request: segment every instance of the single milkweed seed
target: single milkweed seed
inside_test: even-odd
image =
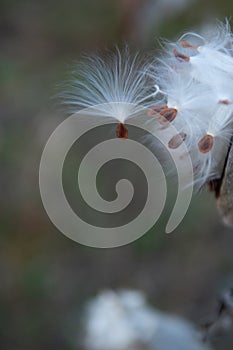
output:
[[[116,134],[118,138],[127,139],[128,139],[128,130],[125,126],[124,124],[119,122],[116,129]]]
[[[159,113],[159,117],[158,120],[161,125],[167,125],[167,124],[172,122],[176,117],[178,112],[178,110],[174,108],[167,108],[163,110]]]
[[[208,153],[212,149],[214,141],[214,137],[212,135],[208,134],[207,134],[205,135],[204,135],[200,141],[199,140],[198,147],[200,152],[203,153]]]
[[[187,134],[183,132],[181,132],[173,136],[169,142],[168,143],[168,147],[171,149],[175,149],[179,147],[186,138],[187,136]]]
[[[181,40],[179,43],[180,46],[184,48],[188,48],[196,50],[197,48],[197,46],[191,44],[187,41],[185,40]]]
[[[175,49],[173,51],[174,56],[178,59],[182,61],[190,62],[188,61],[190,61],[190,57],[183,54],[179,52]]]

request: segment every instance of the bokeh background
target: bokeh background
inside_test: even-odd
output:
[[[216,210],[214,196],[206,191],[196,196],[183,222],[172,235],[163,234],[168,213],[161,218],[156,226],[141,239],[127,246],[107,250],[84,247],[68,239],[53,226],[46,214],[40,199],[38,183],[38,170],[41,153],[46,140],[54,129],[65,117],[55,106],[53,97],[58,85],[65,79],[68,66],[79,58],[82,53],[113,46],[127,41],[142,51],[156,48],[158,38],[176,39],[183,31],[201,26],[216,18],[221,20],[233,14],[232,0],[65,0],[29,1],[0,0],[0,181],[1,191],[0,214],[0,348],[7,350],[50,350],[55,349],[78,350],[77,341],[82,335],[79,325],[85,301],[104,288],[135,288],[143,291],[157,308],[182,316],[201,326],[215,316],[218,294],[233,281],[233,230],[223,226]]]

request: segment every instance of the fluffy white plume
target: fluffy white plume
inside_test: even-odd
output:
[[[154,90],[149,82],[150,79],[147,73],[150,67],[150,60],[141,58],[139,54],[131,54],[129,48],[125,47],[123,50],[115,49],[115,51],[106,51],[103,57],[99,55],[86,56],[84,60],[76,65],[71,77],[66,88],[66,92],[62,96],[65,104],[69,107],[69,111],[74,113],[81,109],[105,104],[105,106],[100,106],[99,109],[101,116],[111,117],[123,123],[130,116],[135,112],[135,106],[146,106],[148,98],[152,95]],[[98,109],[96,106],[95,113]]]
[[[155,87],[159,86],[160,94],[160,99],[162,98],[162,103],[165,107],[176,111],[175,118],[171,121],[178,131],[185,134],[185,142],[192,157],[195,177],[199,186],[212,179],[221,177],[222,167],[219,162],[223,158],[230,140],[232,133],[233,99],[233,36],[228,22],[225,25],[219,23],[216,28],[211,28],[203,35],[192,33],[184,34],[177,42],[166,44],[163,57],[159,58],[150,74],[154,81]],[[157,109],[161,104],[161,100],[154,100]],[[166,113],[164,108],[162,114]]]
[[[196,185],[200,188],[204,183],[221,177],[224,159],[232,133],[233,99],[233,37],[228,21],[225,25],[220,23],[215,28],[211,28],[202,35],[190,32],[185,34],[175,43],[166,43],[163,56],[153,61],[147,58],[143,59],[137,54],[132,57],[127,46],[123,51],[117,50],[105,53],[104,59],[97,55],[86,58],[83,63],[78,64],[72,74],[72,78],[65,94],[63,94],[64,103],[70,107],[70,112],[74,113],[81,109],[95,106],[94,113],[102,117],[111,117],[118,121],[116,133],[119,138],[128,138],[128,131],[124,124],[126,120],[134,115],[142,107],[151,107],[152,114],[149,112],[148,124],[151,122],[151,131],[156,134],[156,130],[163,128],[166,134],[166,127],[170,122],[177,130],[177,136],[168,142],[168,147],[173,149],[178,148],[184,141],[188,148],[188,152],[192,158]],[[155,117],[155,125],[150,117]]]
[[[101,293],[95,298],[89,302],[86,312],[86,321],[85,328],[86,332],[85,347],[88,350],[139,350],[143,349],[152,350],[207,350],[210,348],[200,341],[198,333],[191,324],[177,317],[171,316],[157,311],[147,304],[144,294],[137,291],[122,290],[118,292],[110,291],[106,291]]]

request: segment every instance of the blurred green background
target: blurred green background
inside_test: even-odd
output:
[[[200,325],[215,313],[217,295],[231,280],[233,265],[233,231],[223,226],[215,208],[215,197],[207,191],[196,196],[183,222],[172,235],[163,234],[168,213],[164,214],[157,225],[141,239],[128,246],[107,250],[84,247],[70,240],[56,230],[45,213],[39,194],[38,181],[38,170],[41,153],[46,140],[54,129],[66,117],[54,107],[53,96],[59,83],[64,79],[68,66],[84,52],[110,47],[123,42],[129,42],[141,50],[155,49],[159,36],[174,40],[185,30],[198,27],[217,17],[221,20],[233,14],[233,4],[231,0],[191,0],[65,0],[30,1],[0,0],[0,167],[1,204],[0,210],[0,348],[6,350],[77,349],[77,340],[80,336],[79,324],[82,308],[86,300],[104,288],[135,288],[144,291],[158,308],[181,315]]]

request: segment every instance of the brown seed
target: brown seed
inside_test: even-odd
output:
[[[205,134],[207,135],[204,135],[200,141],[199,140],[198,147],[200,152],[203,153],[207,153],[211,150],[213,146],[214,140],[213,136],[209,134]]]
[[[158,120],[161,125],[166,125],[174,120],[177,115],[178,111],[177,109],[173,108],[169,108],[165,109],[159,113],[159,118]]]
[[[197,49],[197,46],[191,44],[187,41],[185,40],[181,40],[179,43],[180,46],[184,48],[196,49],[195,50]]]
[[[175,57],[179,60],[188,62],[190,61],[190,57],[183,54],[179,52],[175,49],[173,51]]]
[[[183,132],[181,132],[173,136],[169,142],[168,143],[168,147],[171,149],[175,149],[179,147],[186,138],[187,136],[187,134]]]
[[[167,125],[174,120],[178,112],[177,109],[173,108],[168,108],[167,104],[162,106],[154,106],[149,109],[147,113],[149,117],[155,116],[159,117],[158,118],[159,123],[166,126]]]
[[[125,126],[124,124],[119,122],[116,129],[116,134],[118,138],[127,139],[128,139],[128,130]]]
[[[169,108],[165,105],[163,106],[154,106],[150,107],[150,108],[147,113],[149,117],[153,117],[157,115],[158,113],[159,115],[161,111],[168,109]]]
[[[221,100],[220,99],[219,104],[229,105],[231,102],[229,100],[225,99],[226,100]]]

